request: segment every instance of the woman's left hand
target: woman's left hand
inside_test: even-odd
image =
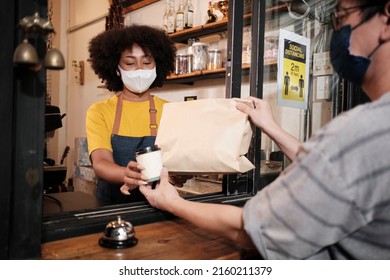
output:
[[[144,168],[143,166],[134,161],[130,161],[127,166],[125,172],[124,183],[120,190],[122,194],[129,195],[131,190],[134,189],[139,186],[148,184],[146,181],[148,178],[141,174],[141,170],[145,169]]]

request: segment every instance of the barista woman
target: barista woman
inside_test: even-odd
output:
[[[120,187],[125,184],[125,178],[131,171],[128,165],[131,161],[133,166],[137,166],[134,162],[136,150],[155,144],[154,143],[162,112],[163,104],[167,102],[151,94],[150,89],[162,86],[166,78],[174,69],[174,62],[176,49],[173,43],[162,30],[142,25],[133,25],[122,29],[112,29],[99,34],[90,41],[89,48],[91,66],[97,75],[105,82],[108,90],[116,94],[108,99],[94,104],[88,109],[86,119],[86,127],[88,148],[94,171],[98,177],[97,196],[112,203],[122,203],[126,202],[144,200],[138,189],[138,184],[133,185],[126,183],[126,192],[130,191],[131,195],[121,194]],[[148,180],[137,173],[142,182]],[[132,176],[132,180],[138,180]]]

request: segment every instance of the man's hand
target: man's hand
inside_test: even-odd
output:
[[[175,201],[182,199],[178,193],[175,187],[169,183],[169,179],[168,170],[164,167],[161,172],[159,185],[158,183],[155,189],[154,189],[149,185],[146,186],[141,184],[140,189],[141,193],[145,196],[149,203],[154,207],[170,212],[172,212]]]
[[[248,114],[254,124],[261,129],[265,130],[267,132],[273,129],[276,125],[271,106],[267,101],[253,97],[249,97],[253,104],[253,108],[241,102],[237,102],[236,108],[244,113]]]

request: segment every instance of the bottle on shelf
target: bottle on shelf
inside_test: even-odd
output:
[[[166,0],[165,9],[165,11],[163,17],[163,28],[166,33],[167,33],[168,29],[168,20],[169,4],[170,0]]]
[[[250,27],[244,27],[243,31],[242,52],[242,64],[250,64],[251,62],[251,40],[252,42],[251,35],[251,31]]]
[[[209,7],[207,12],[208,14],[208,19],[206,23],[210,23],[218,21],[217,20],[217,16],[214,14],[213,9],[213,5],[211,1],[209,1]]]
[[[184,9],[184,27],[185,29],[192,28],[194,25],[194,7],[192,3],[192,0],[187,0]]]
[[[180,31],[184,29],[184,6],[182,0],[179,0],[178,8],[176,14],[176,18],[175,31]]]
[[[175,32],[175,19],[176,15],[174,7],[174,0],[167,0],[169,1],[168,6],[169,4],[169,7],[167,15],[167,33],[170,34]]]
[[[189,38],[187,41],[188,45],[187,52],[187,54],[192,55],[193,55],[193,52],[192,47],[193,43],[198,42],[199,42],[199,38]]]

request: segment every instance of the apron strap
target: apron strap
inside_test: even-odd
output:
[[[158,128],[156,117],[157,109],[156,111],[154,100],[152,95],[149,95],[149,105],[150,123],[150,130],[151,136],[156,136],[157,134],[157,126]]]
[[[123,94],[120,94],[118,97],[116,108],[116,110],[114,122],[112,133],[113,134],[117,135],[119,131],[119,129],[121,118],[122,111],[123,99]]]
[[[149,95],[149,107],[150,123],[149,128],[150,126],[150,132],[151,136],[156,136],[157,134],[157,126],[158,128],[156,117],[157,110],[156,110],[154,101],[153,96]],[[123,105],[123,93],[118,96],[118,97],[113,128],[112,133],[114,134],[118,134],[121,120],[122,109]]]

